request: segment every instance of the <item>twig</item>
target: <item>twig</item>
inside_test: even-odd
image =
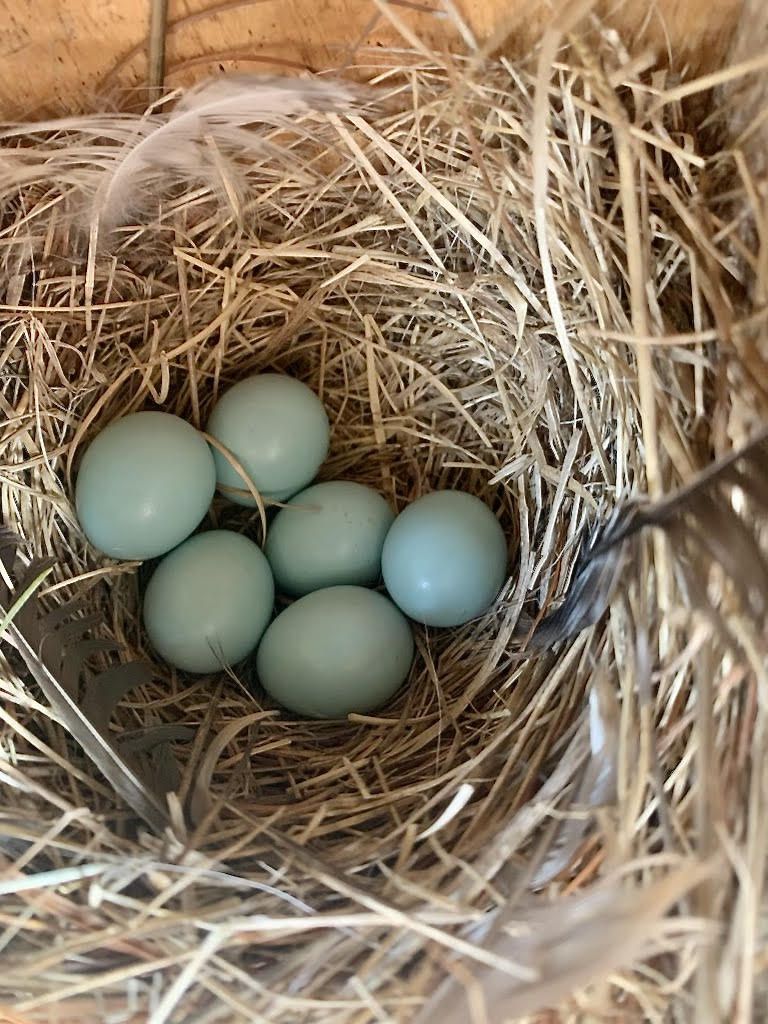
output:
[[[169,0],[150,0],[150,22],[148,44],[148,79],[149,103],[154,102],[161,98],[165,79],[166,45]]]

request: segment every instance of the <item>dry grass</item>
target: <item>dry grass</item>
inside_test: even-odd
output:
[[[645,549],[638,577],[605,622],[558,652],[520,659],[513,635],[562,596],[585,528],[630,493],[669,491],[766,420],[764,197],[719,128],[698,133],[675,82],[626,53],[608,32],[562,45],[550,34],[539,66],[411,52],[373,55],[356,70],[378,87],[383,100],[371,115],[316,115],[289,127],[257,129],[282,148],[237,165],[241,185],[224,205],[204,187],[175,191],[152,224],[120,231],[110,252],[89,261],[73,215],[94,143],[76,130],[11,142],[0,158],[2,439],[0,481],[3,520],[25,538],[29,553],[57,557],[43,597],[52,606],[77,593],[130,653],[151,658],[136,617],[143,571],[103,560],[85,544],[72,511],[72,477],[86,440],[120,413],[161,406],[202,425],[217,393],[244,375],[271,366],[298,375],[321,394],[333,423],[333,449],[322,478],[347,477],[378,486],[399,507],[428,488],[459,485],[485,497],[505,526],[515,558],[510,584],[492,614],[460,630],[418,632],[418,658],[407,688],[378,716],[331,723],[297,721],[271,707],[248,674],[191,682],[157,664],[153,683],[121,703],[112,726],[127,731],[156,721],[190,726],[197,738],[176,748],[183,774],[166,835],[149,835],[113,793],[11,661],[1,674],[0,993],[8,1021],[343,1022],[410,1020],[447,970],[468,989],[469,1010],[454,993],[439,1020],[496,1020],[558,1001],[561,1020],[745,1020],[765,999],[768,944],[760,909],[768,833],[768,694],[762,630],[723,609],[740,642],[730,646],[679,597],[672,551],[661,542]],[[211,521],[260,536],[260,517],[218,501]],[[533,934],[492,944],[493,922],[525,919],[535,906]],[[717,881],[684,895],[713,853],[719,856]],[[579,786],[588,765],[606,770],[600,786]]]

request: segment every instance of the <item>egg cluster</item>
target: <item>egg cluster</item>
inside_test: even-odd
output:
[[[439,627],[460,625],[488,610],[506,577],[506,539],[493,513],[477,497],[457,490],[435,491],[415,501],[396,517],[387,501],[373,489],[347,480],[311,484],[329,451],[330,427],[322,402],[305,384],[283,374],[265,373],[246,378],[223,394],[210,415],[205,436],[179,417],[161,412],[135,412],[112,423],[95,438],[82,459],[76,483],[76,508],[83,531],[92,544],[110,557],[141,560],[162,557],[143,595],[143,621],[151,646],[166,662],[188,673],[209,673],[241,661],[256,651],[256,670],[262,686],[279,703],[302,716],[330,718],[372,711],[387,701],[405,681],[413,658],[414,638],[408,619]],[[219,529],[193,534],[204,518],[217,488],[233,502],[255,507],[256,495],[283,504],[268,527],[264,551],[243,534]],[[273,618],[276,592],[295,600]],[[383,581],[389,597],[374,589]]]

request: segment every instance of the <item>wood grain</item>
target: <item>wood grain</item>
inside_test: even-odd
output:
[[[150,0],[0,0],[0,116],[14,117],[71,112],[93,107],[97,93],[108,92],[121,104],[147,82],[146,40],[149,28]],[[338,68],[362,59],[362,46],[391,46],[399,37],[374,0],[170,0],[170,29],[168,44],[169,81],[173,83],[202,75],[218,67],[274,70],[281,67]],[[602,6],[613,24],[625,33],[629,45],[641,38],[655,46],[661,55],[673,54],[675,64],[714,67],[726,53],[742,0],[612,0]],[[485,40],[503,24],[506,50],[523,52],[552,16],[553,0],[453,0],[478,38]],[[429,43],[454,42],[448,19],[439,15],[442,0],[396,0],[392,12]]]

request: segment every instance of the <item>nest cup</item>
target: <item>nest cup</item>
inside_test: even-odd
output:
[[[642,570],[606,620],[555,650],[525,654],[528,628],[562,600],[580,547],[592,528],[630,493],[670,490],[749,433],[767,412],[756,374],[721,338],[723,306],[744,322],[759,306],[745,234],[758,213],[721,128],[699,131],[675,79],[656,70],[649,110],[650,62],[633,61],[611,33],[595,32],[561,50],[552,65],[421,53],[380,54],[356,70],[378,90],[375,106],[254,126],[247,144],[211,146],[215,177],[162,189],[160,203],[96,248],[83,245],[80,219],[91,147],[119,152],[107,131],[94,143],[82,126],[27,134],[4,152],[1,203],[6,320],[0,353],[3,369],[2,514],[28,556],[55,560],[34,599],[50,612],[74,597],[97,622],[95,635],[154,665],[151,681],[125,695],[109,721],[114,740],[150,725],[184,726],[165,831],[143,826],[68,733],[10,650],[3,671],[4,866],[17,878],[64,871],[61,890],[15,890],[6,912],[22,923],[4,934],[0,955],[15,971],[0,986],[21,1020],[38,1022],[54,1004],[65,1019],[102,1020],[129,1008],[135,1020],[407,1021],[424,1012],[444,975],[465,982],[479,971],[489,1021],[560,1004],[566,1020],[571,992],[646,953],[649,935],[670,954],[590,992],[594,1018],[677,1006],[676,985],[712,955],[697,928],[653,932],[666,904],[654,886],[699,862],[712,813],[697,751],[702,742],[746,810],[760,739],[744,747],[741,705],[752,700],[754,675],[709,637],[706,659],[695,645],[668,551],[646,545]],[[457,630],[416,629],[417,656],[408,682],[380,713],[331,722],[297,720],[268,701],[249,667],[192,680],[153,660],[140,624],[140,590],[148,567],[106,561],[87,545],[74,516],[72,482],[84,446],[109,421],[140,409],[163,409],[202,427],[217,396],[237,380],[266,369],[292,374],[320,395],[332,424],[331,452],[319,479],[352,479],[378,489],[399,509],[428,490],[455,486],[479,495],[496,512],[510,543],[510,580],[489,614]],[[536,935],[493,953],[477,952],[502,912],[523,920],[537,901],[555,907]],[[261,542],[266,516],[217,498],[205,526],[241,530]],[[640,902],[591,904],[592,886],[619,870],[646,888]],[[703,673],[730,688],[700,722],[692,711]],[[703,905],[704,918],[741,905],[741,881],[726,873],[723,900]],[[735,843],[746,843],[742,810],[723,820]],[[585,765],[606,769],[603,788],[581,786]],[[438,1019],[469,1019],[461,991]],[[736,965],[747,935],[723,938]],[[640,649],[652,651],[653,680],[643,678]],[[95,652],[92,669],[114,663],[114,655]],[[659,911],[645,927],[642,906]]]

